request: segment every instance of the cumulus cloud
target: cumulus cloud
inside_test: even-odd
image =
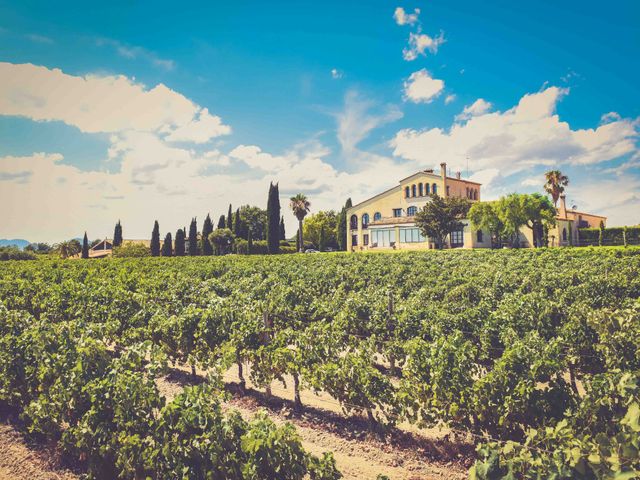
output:
[[[444,82],[441,80],[432,78],[428,71],[425,68],[416,72],[412,73],[408,80],[404,82],[404,91],[405,99],[409,100],[415,103],[429,103],[443,91],[444,87]]]
[[[119,132],[130,130],[163,132],[170,140],[203,143],[216,137],[230,133],[230,127],[223,124],[220,118],[211,114],[182,95],[161,84],[150,89],[123,76],[100,76],[96,75],[76,76],[65,74],[61,70],[26,64],[0,63],[0,114],[26,117],[36,121],[61,121],[86,133]]]
[[[619,158],[637,150],[636,143],[639,137],[638,120],[622,119],[590,129],[573,129],[556,114],[556,104],[569,91],[555,87],[550,87],[542,91],[523,96],[516,106],[503,112],[486,112],[486,104],[475,103],[474,113],[463,123],[455,122],[449,129],[435,128],[421,130],[407,129],[399,131],[390,143],[395,156],[424,165],[433,166],[445,160],[453,169],[464,170],[467,157],[474,172],[496,169],[505,177],[535,166],[596,164]]]
[[[446,96],[445,101],[444,100],[445,105],[447,105],[451,103],[456,100],[456,95],[454,94],[450,94]]]
[[[492,108],[492,103],[488,102],[481,98],[478,98],[473,104],[465,106],[462,113],[456,116],[456,120],[461,121],[468,120],[475,116],[482,115],[486,113]]]
[[[403,58],[407,61],[413,61],[419,56],[426,56],[426,51],[428,51],[432,54],[436,54],[439,48],[445,41],[443,32],[442,32],[436,37],[430,37],[429,35],[422,33],[410,33],[409,42],[409,46],[403,49]]]
[[[394,12],[393,17],[397,24],[401,26],[408,25],[414,25],[418,20],[420,12],[420,8],[415,8],[413,13],[408,13],[401,7],[397,7]]]

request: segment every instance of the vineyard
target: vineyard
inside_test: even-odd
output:
[[[417,428],[440,426],[478,446],[470,476],[477,479],[558,478],[640,479],[640,248],[605,248],[427,252],[347,255],[342,254],[123,259],[100,261],[44,261],[4,262],[0,271],[0,409],[17,411],[32,437],[55,444],[93,478],[153,478],[340,479],[332,453],[316,456],[305,451],[293,426],[276,424],[264,413],[249,421],[222,409],[221,375],[232,368],[243,390],[246,379],[269,394],[272,386],[292,378],[295,410],[304,412],[300,391],[323,392],[340,405],[345,415],[365,418],[371,431],[382,437],[400,422],[410,422]],[[160,394],[155,378],[172,365],[209,371],[209,382],[190,387],[169,401]]]

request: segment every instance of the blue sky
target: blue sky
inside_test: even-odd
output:
[[[594,2],[350,2],[206,2],[180,5],[158,2],[109,2],[98,8],[79,2],[0,2],[0,177],[3,225],[0,236],[55,241],[88,230],[91,237],[110,236],[115,221],[121,217],[128,237],[146,237],[155,217],[164,229],[174,231],[195,215],[201,220],[209,211],[216,218],[229,204],[265,204],[269,180],[279,181],[283,195],[300,190],[308,194],[315,209],[339,208],[348,195],[356,202],[392,185],[400,178],[443,161],[482,182],[484,199],[515,191],[539,191],[543,171],[558,166],[570,175],[569,203],[610,217],[612,224],[640,222],[640,157],[638,146],[640,107],[640,4],[634,1]],[[286,223],[293,229],[294,217],[285,211]]]

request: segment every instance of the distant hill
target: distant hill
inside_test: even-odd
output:
[[[0,247],[5,246],[16,246],[21,249],[24,249],[24,247],[28,246],[31,242],[28,241],[23,239],[0,239]]]

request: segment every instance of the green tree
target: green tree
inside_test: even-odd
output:
[[[213,255],[213,250],[212,246],[209,241],[209,235],[213,230],[213,224],[208,213],[203,224],[202,235],[202,255]]]
[[[279,186],[277,184],[270,183],[267,206],[267,215],[268,219],[267,224],[267,236],[268,252],[271,254],[275,254],[279,253],[280,229],[280,216]]]
[[[183,229],[178,229],[175,236],[175,256],[184,256],[185,252],[185,233]]]
[[[298,220],[299,224],[299,251],[302,252],[304,248],[303,233],[303,222],[305,217],[310,210],[310,203],[305,195],[300,193],[290,198],[290,207],[292,211]]]
[[[557,202],[561,194],[564,192],[565,188],[569,183],[569,178],[558,170],[552,170],[545,173],[546,182],[544,186],[544,190],[551,195],[553,202],[554,206],[557,206]]]
[[[32,243],[28,245],[23,249],[26,251],[31,252],[39,254],[45,254],[49,253],[53,250],[52,246],[46,243],[38,242],[40,243]]]
[[[227,217],[226,222],[226,228],[227,228],[232,231],[233,231],[233,215],[232,206],[233,205],[229,204]]]
[[[477,202],[472,204],[468,213],[468,217],[473,227],[477,230],[488,230],[493,238],[495,239],[495,244],[497,247],[501,247],[502,241],[502,236],[504,233],[504,225],[498,213],[498,203],[494,201],[495,202]]]
[[[604,242],[604,238],[605,228],[604,223],[601,219],[599,226],[599,227],[598,245],[603,247]]]
[[[217,226],[218,229],[222,228],[226,228],[226,219],[224,214],[222,215],[220,215]]]
[[[172,246],[172,236],[170,232],[168,232],[165,237],[162,247],[162,251],[161,252],[162,256],[168,257],[172,256],[173,249]]]
[[[266,240],[267,218],[267,210],[255,206],[245,205],[240,208],[240,216],[243,222],[241,237],[247,239],[248,239],[247,235],[250,228],[252,232],[253,240]]]
[[[198,241],[197,222],[195,216],[191,222],[190,226],[188,242],[188,254],[191,256],[197,256],[199,252],[198,251]]]
[[[82,246],[81,256],[84,260],[89,258],[89,246],[87,234],[85,231]]]
[[[113,246],[116,247],[122,245],[123,238],[122,237],[122,228],[120,220],[119,219],[116,225],[115,225],[113,241]]]
[[[316,249],[325,250],[327,246],[336,247],[337,243],[336,235],[337,231],[337,225],[339,221],[339,216],[334,210],[328,211],[320,211],[308,216],[305,220],[303,230],[303,237],[307,242],[311,242]],[[322,238],[324,234],[324,242]]]
[[[498,215],[503,224],[504,236],[510,239],[512,245],[516,247],[519,246],[519,233],[521,228],[525,226],[532,230],[534,235],[534,246],[538,246],[542,243],[543,229],[544,225],[554,225],[556,212],[555,208],[547,197],[537,193],[531,194],[518,194],[514,193],[498,199],[497,208]]]
[[[159,225],[157,219],[154,223],[151,239],[150,247],[150,251],[152,256],[160,256],[160,240]]]
[[[346,251],[347,247],[347,236],[348,232],[347,225],[348,225],[347,218],[347,210],[352,207],[352,203],[351,198],[348,198],[344,206],[341,210],[336,228],[336,236],[339,250]]]
[[[76,238],[71,240],[65,241],[56,244],[55,249],[61,258],[65,259],[75,255],[81,252],[82,247],[80,243]]]
[[[466,198],[456,197],[441,197],[437,194],[433,194],[430,201],[417,214],[415,218],[415,223],[420,229],[423,235],[433,239],[438,248],[443,248],[447,237],[454,231],[461,230],[465,225],[460,221],[465,218],[470,208],[470,203]]]
[[[248,254],[250,254],[252,253],[253,245],[253,233],[250,227],[249,227],[248,231],[248,235],[247,242],[248,243],[247,247]]]
[[[234,237],[233,233],[230,229],[227,228],[223,229],[218,229],[213,232],[209,235],[209,239],[213,246],[216,255],[222,255],[226,254],[230,252],[233,245]]]
[[[243,221],[241,217],[240,209],[238,208],[235,213],[233,224],[233,232],[236,238],[246,238],[245,230],[245,226]]]
[[[286,240],[286,233],[284,221],[284,217],[282,216],[281,215],[280,224],[280,240]]]

